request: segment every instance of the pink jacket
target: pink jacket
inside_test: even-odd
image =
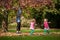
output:
[[[30,29],[34,29],[35,22],[31,22],[30,27]]]
[[[44,28],[48,28],[49,26],[47,21],[44,21]]]

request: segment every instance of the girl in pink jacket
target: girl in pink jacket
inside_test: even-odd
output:
[[[30,28],[31,30],[30,34],[31,36],[34,32],[35,23],[35,19],[33,19],[30,24]]]
[[[47,19],[44,19],[44,34],[49,33],[49,27],[48,23],[49,23]]]

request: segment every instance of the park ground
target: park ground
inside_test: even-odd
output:
[[[22,26],[21,30],[21,34],[16,34],[16,29],[9,29],[9,31],[5,33],[1,31],[0,32],[0,40],[60,40],[60,29],[50,29],[50,34],[44,35],[43,29],[35,29],[35,33],[34,31],[33,35],[30,35],[30,29],[28,28],[23,28]]]

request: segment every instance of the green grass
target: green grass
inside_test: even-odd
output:
[[[53,30],[48,30],[51,32],[60,32],[60,29],[55,29]],[[21,32],[30,32],[30,30],[24,29],[22,29]],[[45,30],[42,29],[38,29],[40,30],[35,30],[35,32],[43,32]],[[16,30],[9,30],[9,32],[16,32]]]
[[[0,40],[60,40],[60,35],[56,35],[52,34],[54,35],[47,35],[43,36],[45,35],[37,36],[4,36],[0,37]]]
[[[20,36],[4,36],[0,37],[0,40],[60,40],[60,34],[51,34],[47,35],[39,35],[35,36],[37,35],[25,36],[27,35],[23,36],[24,35]],[[51,28],[50,32],[60,32],[60,29],[54,29],[52,30]],[[26,32],[30,32],[30,30],[28,29],[22,29],[21,31],[22,33]],[[36,30],[35,28],[35,32],[43,32],[43,29]],[[16,32],[16,30],[12,29],[10,30],[8,31],[10,32]]]

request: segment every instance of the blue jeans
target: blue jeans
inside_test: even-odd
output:
[[[17,22],[17,31],[20,31],[21,23],[19,22]]]

